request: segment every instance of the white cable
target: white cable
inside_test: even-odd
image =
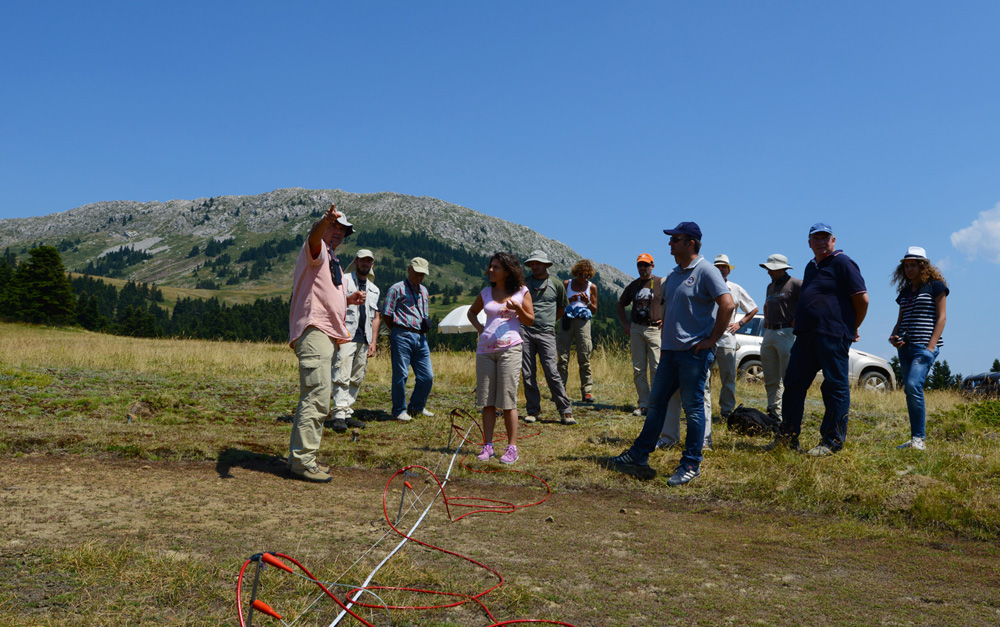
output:
[[[459,445],[454,452],[446,474],[437,492],[431,500],[427,507],[418,519],[410,529],[407,535],[412,535],[428,513],[436,501],[438,495],[442,494],[444,486],[448,483],[453,466],[461,448],[464,439],[460,439]],[[368,576],[359,588],[366,588],[378,571],[406,544],[409,538],[405,536],[399,543],[373,570]],[[349,601],[346,607],[333,621],[329,627],[336,627],[347,613],[347,609],[350,609],[354,605],[353,601]]]

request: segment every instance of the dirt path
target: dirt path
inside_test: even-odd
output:
[[[452,524],[438,505],[418,532],[421,539],[473,557],[501,571],[508,581],[503,591],[484,597],[499,619],[551,617],[577,625],[756,624],[777,625],[995,625],[1000,623],[1000,550],[990,545],[806,516],[766,513],[731,506],[633,496],[627,491],[611,493],[558,493],[543,504],[509,514],[474,515]],[[14,578],[0,586],[0,601],[13,598],[7,617],[15,624],[84,624],[47,595],[74,593],[77,581],[45,566],[53,552],[96,544],[140,546],[180,561],[192,560],[215,572],[221,596],[227,593],[244,558],[266,549],[287,553],[306,563],[320,577],[334,579],[386,530],[380,495],[391,472],[335,468],[333,484],[320,486],[284,479],[282,466],[261,461],[233,467],[205,463],[131,462],[62,456],[31,456],[0,461],[0,567]],[[399,566],[384,576],[453,577],[474,592],[492,584],[492,578],[464,562],[410,544]],[[534,487],[501,487],[466,477],[451,484],[448,492],[525,503],[537,500],[544,494]],[[481,611],[468,607],[392,620],[393,624],[488,625]],[[216,623],[232,621],[232,608],[206,604]],[[112,625],[115,607],[99,607]],[[168,618],[157,622],[190,624],[186,619]]]

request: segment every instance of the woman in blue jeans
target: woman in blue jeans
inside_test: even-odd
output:
[[[939,270],[931,264],[923,247],[911,246],[892,275],[892,283],[898,287],[897,302],[900,308],[897,322],[888,341],[897,348],[911,428],[911,439],[896,448],[925,450],[925,407],[923,385],[943,343],[942,335],[946,320],[946,300],[949,290]]]

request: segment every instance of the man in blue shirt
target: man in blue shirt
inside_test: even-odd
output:
[[[663,230],[670,236],[670,251],[677,265],[663,280],[661,294],[663,315],[660,358],[648,400],[647,413],[643,428],[632,447],[610,460],[614,466],[647,470],[649,454],[653,452],[663,427],[669,400],[679,388],[687,426],[685,449],[675,473],[668,481],[668,486],[684,485],[699,475],[705,429],[704,390],[706,380],[714,358],[716,344],[729,325],[735,304],[720,271],[700,255],[702,232],[695,222],[681,222],[676,228]]]
[[[836,239],[830,226],[819,222],[810,228],[808,243],[815,256],[805,268],[800,297],[796,310],[793,330],[795,337],[785,374],[782,401],[783,414],[778,436],[765,450],[783,446],[798,450],[806,394],[817,373],[822,369],[824,378],[821,388],[825,411],[820,430],[821,442],[807,452],[810,456],[823,457],[840,451],[846,440],[850,402],[849,353],[851,344],[858,340],[858,329],[865,318],[869,303],[865,283],[857,264],[840,250],[835,249]]]

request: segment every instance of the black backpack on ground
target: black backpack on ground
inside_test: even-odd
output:
[[[764,413],[756,409],[745,407],[741,404],[731,412],[727,420],[727,426],[729,430],[742,435],[753,436],[763,436],[777,433],[781,421],[775,416],[768,413]]]

